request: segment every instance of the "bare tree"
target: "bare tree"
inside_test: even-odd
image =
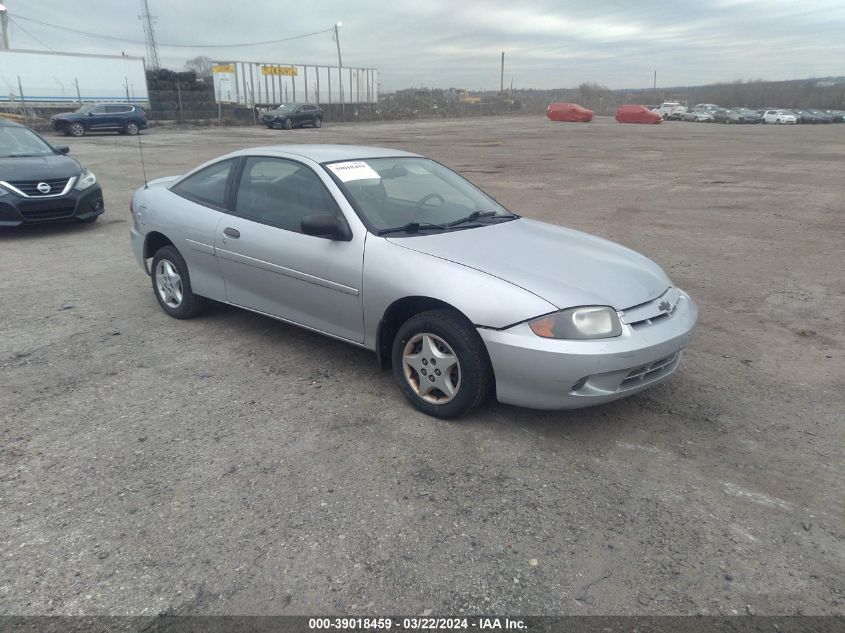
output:
[[[200,78],[210,77],[212,73],[213,60],[206,56],[198,56],[188,60],[185,64],[185,69],[188,71],[193,71]]]

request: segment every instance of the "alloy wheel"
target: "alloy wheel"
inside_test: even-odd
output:
[[[445,404],[454,399],[461,387],[461,371],[460,362],[449,344],[437,335],[430,333],[418,333],[408,340],[404,347],[402,360],[405,379],[415,394],[425,401],[434,404]]]
[[[182,280],[175,265],[167,259],[163,259],[158,262],[155,273],[156,277],[156,288],[162,301],[170,308],[177,308],[181,305],[183,297],[183,289]]]

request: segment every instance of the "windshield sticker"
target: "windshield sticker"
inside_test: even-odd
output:
[[[357,180],[380,179],[379,174],[371,167],[366,163],[362,161],[350,161],[352,162],[333,163],[326,166],[343,182],[347,182]]]

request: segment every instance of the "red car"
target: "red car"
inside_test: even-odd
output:
[[[589,122],[593,118],[594,112],[575,103],[552,103],[548,106],[546,114],[548,118],[553,121],[576,122]]]
[[[635,123],[654,124],[661,123],[663,119],[659,113],[652,111],[645,106],[641,105],[623,105],[618,108],[616,115],[616,120],[621,123]]]

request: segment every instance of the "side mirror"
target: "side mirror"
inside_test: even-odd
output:
[[[303,217],[301,221],[301,229],[304,234],[319,237],[335,240],[343,240],[348,241],[351,237],[346,227],[336,215],[330,214],[316,214]]]
[[[60,146],[53,148],[60,154],[66,155],[70,152],[70,148],[67,146]]]

